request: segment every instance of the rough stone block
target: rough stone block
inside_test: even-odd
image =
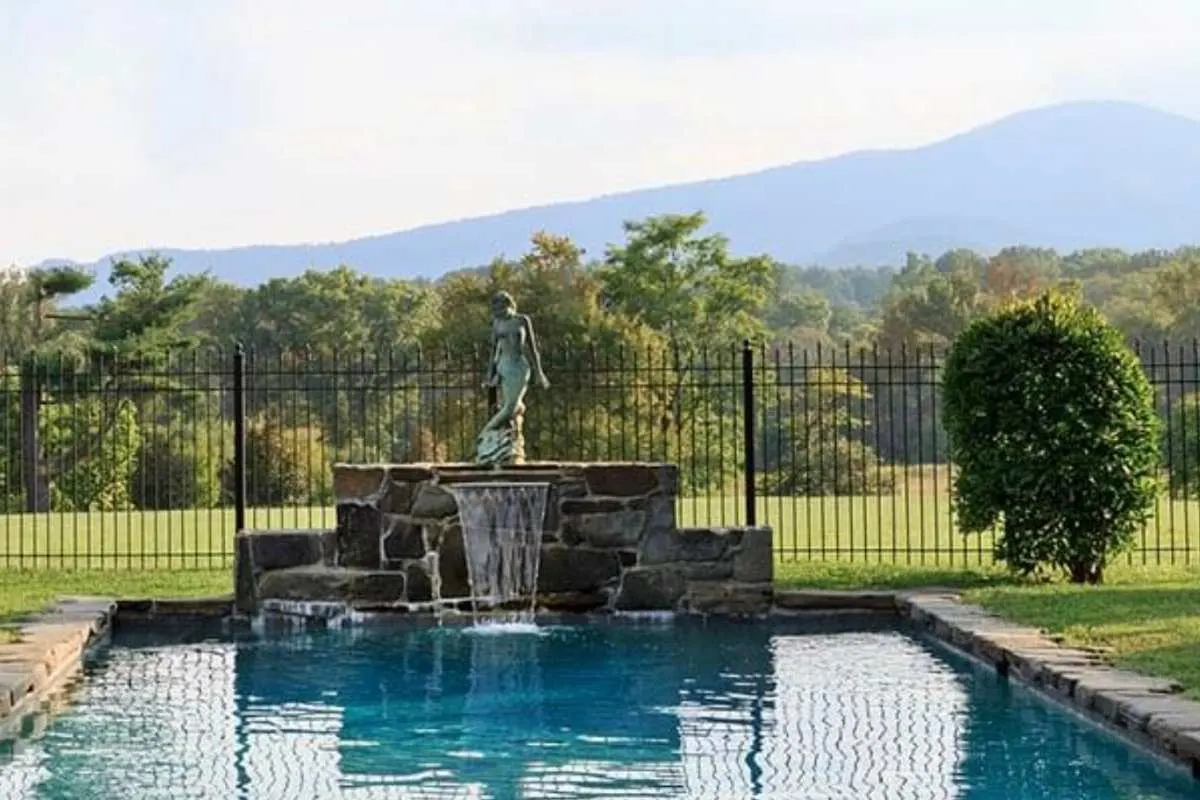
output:
[[[774,602],[777,607],[793,610],[874,610],[894,611],[896,607],[895,593],[884,591],[844,591],[822,590],[785,590],[774,593]]]
[[[427,484],[420,485],[410,511],[412,518],[422,519],[439,520],[454,516],[458,513],[457,503],[452,493],[441,485]]]
[[[626,570],[621,577],[621,581],[614,602],[614,607],[619,610],[636,611],[665,610],[674,610],[687,589],[687,580],[680,570],[670,566],[638,567]]]
[[[390,479],[394,484],[416,484],[434,479],[435,471],[431,465],[421,464],[404,464],[402,465],[389,465],[386,470]]]
[[[539,594],[537,600],[539,608],[549,611],[555,611],[571,613],[584,613],[602,608],[608,603],[608,593],[599,592],[564,592],[549,594]]]
[[[683,561],[714,561],[725,557],[734,537],[731,531],[719,529],[679,529],[671,531],[649,531],[643,540],[639,557],[639,564],[646,565],[673,563]]]
[[[560,504],[560,510],[565,515],[599,514],[618,513],[625,509],[625,503],[617,499],[606,497],[597,498],[591,497],[564,498]]]
[[[258,583],[258,596],[260,600],[290,600],[320,602],[344,602],[349,598],[352,574],[351,570],[301,567],[269,572],[262,575]]]
[[[235,562],[234,566],[235,606],[238,614],[251,615],[257,611],[257,577],[253,562],[251,542],[250,537],[244,533],[238,533],[235,537]]]
[[[433,600],[433,582],[426,570],[426,566],[422,561],[408,564],[406,572],[406,599],[410,602],[427,602]]]
[[[382,556],[385,562],[392,562],[404,559],[422,558],[427,552],[426,542],[422,526],[405,517],[395,516],[387,520],[388,526],[382,541]]]
[[[1200,741],[1200,730],[1179,731],[1175,738],[1176,753],[1181,759],[1190,762],[1194,777],[1200,779]]]
[[[684,608],[692,613],[734,616],[754,616],[765,614],[771,606],[773,588],[771,584],[746,584],[731,582],[691,582],[683,601]]]
[[[741,543],[733,555],[732,576],[737,581],[749,583],[758,583],[771,582],[773,578],[773,531],[769,528],[749,528],[744,531]]]
[[[648,514],[646,526],[646,535],[652,535],[672,532],[677,529],[675,500],[674,496],[664,495],[655,495],[648,499],[646,506]]]
[[[456,523],[443,526],[437,536],[438,567],[440,582],[440,590],[442,598],[455,597],[466,597],[470,595],[469,580],[462,529],[460,525]]]
[[[372,569],[380,567],[380,540],[382,532],[382,515],[376,506],[347,503],[337,505],[337,539],[338,565],[343,567]]]
[[[555,545],[544,545],[541,550],[538,584],[538,592],[550,594],[564,592],[589,592],[598,591],[620,575],[620,561],[616,552]]]
[[[596,548],[621,548],[636,547],[642,538],[646,523],[646,511],[619,509],[600,513],[574,514],[566,518],[564,522],[562,540],[569,544],[585,543]]]
[[[256,570],[272,570],[323,563],[325,555],[326,530],[278,530],[246,532],[242,535],[249,539],[252,552],[252,561]]]
[[[282,600],[345,603],[356,601],[375,603],[401,602],[405,600],[406,574],[401,572],[310,567],[300,567],[264,573],[259,583],[259,595],[262,600]]]
[[[384,491],[377,504],[381,512],[388,514],[409,514],[415,493],[414,484],[403,482],[395,482],[389,478]]]
[[[715,561],[681,562],[674,566],[690,581],[719,581],[734,579],[734,564],[729,560]]]
[[[654,465],[632,464],[594,464],[586,466],[584,473],[587,484],[592,495],[619,497],[634,497],[643,496],[660,490],[661,485],[658,467]]]
[[[1179,736],[1190,732],[1200,736],[1200,709],[1199,703],[1170,698],[1183,707],[1176,711],[1154,713],[1148,721],[1146,727],[1148,735],[1166,752],[1179,753]]]
[[[378,496],[383,488],[387,470],[381,466],[367,466],[343,464],[334,464],[333,469],[333,491],[336,502],[353,501],[367,502]]]

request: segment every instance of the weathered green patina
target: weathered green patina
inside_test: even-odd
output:
[[[491,307],[493,316],[491,342],[491,356],[483,388],[498,388],[499,408],[481,430],[476,443],[476,459],[478,463],[499,466],[524,463],[525,457],[523,429],[524,399],[532,378],[542,389],[548,389],[550,384],[543,371],[534,328],[529,316],[518,313],[515,301],[509,293],[502,291],[492,296]]]

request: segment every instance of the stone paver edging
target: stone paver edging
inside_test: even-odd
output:
[[[80,667],[88,649],[102,642],[110,633],[117,605],[112,600],[101,598],[75,597],[61,599],[55,607],[14,626],[17,636],[17,641],[0,645],[0,736],[5,736],[49,692],[75,673]]]
[[[879,591],[849,592],[800,590],[775,592],[775,608],[792,612],[847,610],[891,612],[909,620],[914,627],[994,667],[1002,675],[1014,677],[1136,743],[1180,763],[1200,781],[1200,703],[1179,696],[1182,687],[1173,681],[1149,677],[1115,668],[1094,653],[1065,646],[1042,630],[1013,623],[978,606],[962,603],[957,593],[937,591],[889,592]]]

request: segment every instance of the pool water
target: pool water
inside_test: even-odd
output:
[[[0,798],[280,798],[642,798],[1055,798],[1200,798],[1200,782],[938,646],[912,638],[888,623],[858,617],[820,623],[651,622],[603,621],[508,632],[392,624],[324,631],[234,635],[194,631],[120,636],[90,664],[63,711],[40,737],[11,743],[0,760]]]

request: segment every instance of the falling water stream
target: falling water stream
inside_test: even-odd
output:
[[[447,487],[457,501],[462,529],[473,611],[477,616],[481,603],[496,609],[510,608],[514,602],[528,599],[528,607],[500,622],[505,628],[532,629],[539,570],[543,527],[549,491],[549,483],[488,482]]]

